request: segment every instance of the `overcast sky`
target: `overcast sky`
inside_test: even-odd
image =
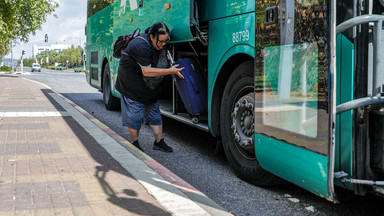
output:
[[[26,54],[25,58],[30,58],[32,55],[32,48],[34,44],[41,46],[48,46],[52,44],[66,44],[78,46],[81,42],[81,46],[83,47],[86,39],[85,35],[86,13],[86,0],[55,0],[59,3],[59,7],[55,10],[54,14],[57,14],[58,18],[56,18],[52,15],[48,16],[46,21],[43,25],[41,30],[36,32],[36,35],[30,35],[28,44],[22,44],[22,49],[25,50]],[[21,50],[20,43],[13,48],[13,55],[14,59],[19,59],[21,56]],[[48,34],[48,43],[44,43],[44,38],[45,34]],[[10,58],[10,54],[6,56]]]

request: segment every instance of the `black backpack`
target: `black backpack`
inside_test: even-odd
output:
[[[113,51],[113,56],[116,58],[120,58],[125,48],[127,47],[129,42],[136,37],[140,35],[140,28],[138,28],[132,33],[127,35],[119,36],[117,40],[115,41]]]

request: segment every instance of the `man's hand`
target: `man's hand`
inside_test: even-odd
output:
[[[185,79],[184,78],[184,77],[181,73],[182,70],[184,70],[184,67],[180,68],[176,68],[180,65],[177,64],[173,65],[170,69],[172,74],[175,74],[179,76],[179,78]]]
[[[142,72],[144,76],[152,77],[163,76],[168,75],[175,74],[181,78],[185,79],[184,78],[184,77],[180,72],[185,69],[183,68],[176,68],[180,65],[175,65],[170,68],[159,68],[145,67],[141,67]]]

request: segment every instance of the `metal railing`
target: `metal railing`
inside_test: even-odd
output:
[[[358,99],[341,104],[336,107],[336,115],[346,111],[360,107],[365,106],[382,103],[384,103],[384,98],[381,98],[381,93],[383,93],[384,67],[384,49],[383,26],[384,16],[380,15],[363,15],[348,20],[340,24],[336,28],[336,33],[338,34],[350,28],[363,24],[374,23],[373,30],[373,59],[372,72],[373,70],[372,79],[372,92],[373,96]]]

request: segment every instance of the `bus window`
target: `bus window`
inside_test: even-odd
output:
[[[318,48],[316,43],[305,43],[300,45],[297,44],[291,45],[266,47],[264,51],[266,58],[264,72],[265,77],[264,81],[269,81],[263,85],[265,86],[269,85],[268,91],[264,91],[263,96],[264,105],[262,109],[262,123],[266,125],[289,131],[311,137],[317,137],[317,117],[318,113],[317,108],[317,100],[318,94],[317,90],[318,80],[317,73],[318,75]],[[276,59],[281,59],[281,61],[276,61]]]

